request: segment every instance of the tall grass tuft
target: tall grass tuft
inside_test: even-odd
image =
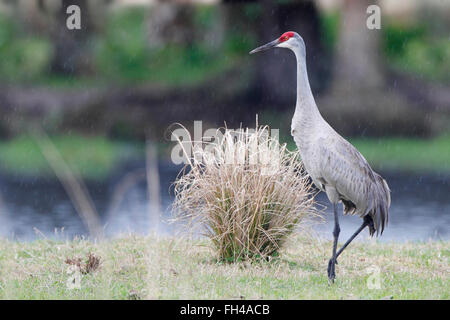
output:
[[[186,165],[174,183],[175,200],[174,202],[175,220],[188,222],[188,226],[201,228],[201,233],[211,239],[220,260],[235,261],[253,258],[266,258],[277,255],[281,247],[299,224],[307,218],[317,217],[317,212],[314,206],[313,190],[297,153],[289,151],[285,144],[280,145],[277,139],[270,136],[269,127],[260,127],[256,129],[235,130],[225,129],[217,130],[210,142],[188,140],[178,140],[185,157]]]

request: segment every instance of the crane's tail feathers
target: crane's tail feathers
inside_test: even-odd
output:
[[[390,192],[389,186],[386,181],[380,176],[376,174],[376,187],[374,199],[374,204],[372,208],[369,213],[372,218],[373,222],[373,227],[369,226],[370,233],[371,237],[376,231],[377,236],[382,234],[384,230],[385,226],[387,226],[389,215],[389,209],[391,201]]]

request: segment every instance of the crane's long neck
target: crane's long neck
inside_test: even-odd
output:
[[[297,99],[295,112],[293,121],[297,122],[298,125],[306,130],[315,124],[323,120],[317,107],[310,87],[307,71],[306,64],[306,60],[304,55],[299,48],[292,49],[295,54],[297,62]]]

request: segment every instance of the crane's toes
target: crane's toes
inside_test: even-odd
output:
[[[333,263],[333,258],[331,258],[329,262],[328,260],[328,273],[329,273],[332,267]],[[337,263],[337,258],[335,261],[334,259],[334,263],[335,265],[339,263]]]
[[[328,280],[329,284],[333,284],[335,279],[335,272],[334,268],[331,268],[328,273]]]
[[[334,283],[335,275],[335,264],[337,264],[337,262],[335,259],[333,264],[333,259],[332,257],[329,261],[327,272],[328,276],[329,283]]]
[[[328,272],[328,279],[329,283],[334,283],[335,277],[335,272],[334,268]]]
[[[333,262],[333,258],[332,257],[329,261],[328,266],[328,274],[330,274]],[[338,262],[336,259],[334,262],[335,266],[336,264],[337,266]]]

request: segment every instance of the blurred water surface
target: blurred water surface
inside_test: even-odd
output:
[[[0,179],[3,207],[0,219],[0,237],[27,241],[42,237],[65,239],[71,239],[76,236],[88,236],[88,232],[58,180],[31,178],[27,180],[10,176]],[[383,174],[388,180],[392,193],[392,202],[388,227],[380,239],[382,241],[424,241],[429,239],[440,240],[450,240],[450,180],[448,176],[435,174],[435,175],[404,174],[391,172]],[[146,234],[152,230],[165,235],[175,235],[179,228],[167,221],[171,218],[170,207],[173,197],[173,191],[170,187],[181,167],[166,163],[159,163],[161,190],[162,218],[159,222],[149,205],[145,180],[138,182],[124,194],[117,209],[112,212],[110,208],[114,189],[120,179],[114,178],[104,182],[88,183],[88,189],[104,226],[105,234],[109,237],[129,232],[141,234]],[[327,207],[324,211],[325,222],[315,225],[313,234],[328,239],[332,238],[333,220],[332,210],[325,196],[322,192],[316,198],[318,202]],[[352,216],[341,216],[341,240],[347,239],[361,224],[361,218]],[[364,231],[360,239],[368,238],[368,232]],[[123,175],[127,173],[128,168],[124,170]]]

